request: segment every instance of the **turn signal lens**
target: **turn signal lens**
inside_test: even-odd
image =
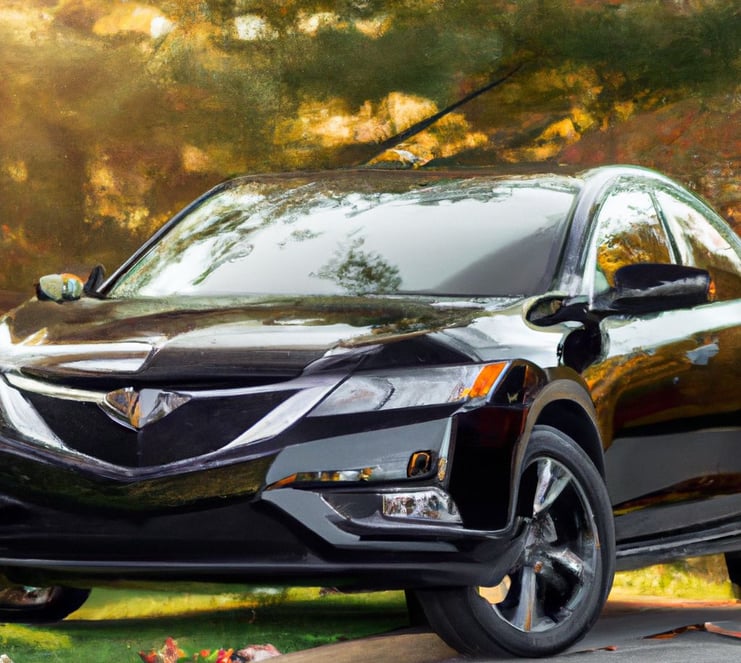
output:
[[[504,369],[507,363],[487,364],[482,368],[471,387],[463,391],[463,395],[472,399],[486,397],[489,393]]]
[[[267,486],[266,489],[270,490],[298,484],[311,483],[365,482],[379,478],[380,479],[388,478],[379,468],[369,467],[364,468],[343,470],[327,470],[298,472],[285,477]]]

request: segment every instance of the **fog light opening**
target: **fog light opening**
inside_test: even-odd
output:
[[[388,518],[402,520],[431,520],[443,523],[450,523],[461,524],[462,520],[452,497],[440,489],[432,488],[432,489],[404,492],[382,494],[382,505],[383,515]]]

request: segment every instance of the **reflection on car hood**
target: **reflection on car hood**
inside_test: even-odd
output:
[[[0,325],[0,366],[50,378],[68,376],[133,376],[143,380],[224,378],[258,374],[295,375],[316,359],[354,347],[379,344],[451,328],[459,328],[500,311],[520,317],[516,300],[435,300],[427,298],[337,297],[295,298],[283,297],[223,300],[186,298],[162,300],[104,300],[88,299],[62,304],[32,300],[9,314]],[[455,351],[461,352],[460,342],[454,340]]]

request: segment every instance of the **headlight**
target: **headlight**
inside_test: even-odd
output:
[[[497,363],[426,368],[390,371],[371,375],[356,375],[349,378],[340,385],[321,403],[308,416],[326,416],[457,403],[486,399],[495,387],[508,362]]]

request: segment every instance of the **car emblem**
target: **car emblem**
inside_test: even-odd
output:
[[[131,387],[127,387],[107,393],[101,405],[102,409],[115,421],[131,429],[138,430],[149,424],[159,420],[166,416],[190,400],[191,396],[174,392],[161,391],[154,389],[147,389],[137,390]]]

